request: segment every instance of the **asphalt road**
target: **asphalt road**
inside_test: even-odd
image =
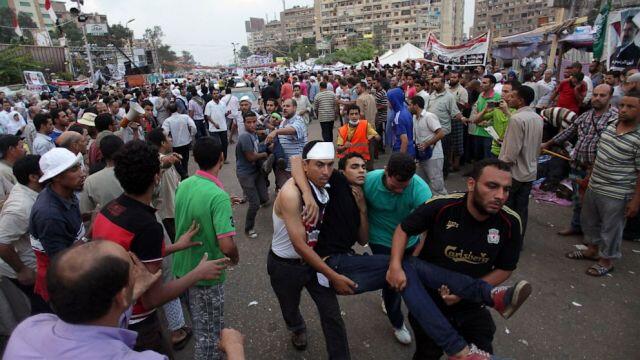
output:
[[[640,287],[637,282],[640,271],[640,243],[624,242],[623,257],[610,277],[594,278],[584,274],[590,262],[566,260],[563,255],[581,241],[579,237],[567,238],[556,235],[556,231],[568,224],[571,212],[570,208],[530,201],[529,220],[525,245],[518,267],[508,283],[525,278],[534,285],[533,295],[516,315],[507,321],[494,315],[497,327],[494,348],[498,356],[515,359],[640,359],[636,348],[640,326]],[[246,337],[245,346],[247,359],[326,359],[326,350],[316,308],[307,293],[303,295],[301,310],[308,327],[309,348],[301,353],[293,349],[266,271],[266,258],[272,236],[271,207],[261,208],[258,214],[256,230],[259,234],[258,239],[248,239],[242,233],[246,205],[235,206],[234,212],[239,234],[236,238],[240,253],[240,264],[231,270],[228,276],[225,291],[225,321],[227,326],[240,330]],[[413,352],[413,346],[400,345],[393,336],[390,324],[381,310],[381,299],[378,292],[339,298],[347,330],[353,359],[410,359]],[[233,194],[242,194],[235,175],[235,147],[231,146],[229,150],[231,164],[222,169],[221,178],[227,190]],[[447,179],[447,189],[451,192],[464,190],[464,178],[456,172]],[[178,359],[192,359],[192,340],[188,347],[177,353]],[[317,121],[310,125],[310,139],[320,139],[320,128]],[[385,157],[375,163],[377,168],[383,167]],[[269,190],[273,195],[273,184]]]

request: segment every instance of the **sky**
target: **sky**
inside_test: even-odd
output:
[[[189,51],[194,55],[195,60],[204,65],[213,65],[229,63],[233,58],[233,49],[232,42],[246,44],[244,21],[254,17],[274,19],[274,13],[278,18],[283,6],[282,0],[104,0],[85,0],[82,11],[106,14],[109,24],[124,24],[131,19],[136,19],[127,26],[134,31],[135,38],[141,38],[146,28],[151,28],[155,25],[161,26],[164,33],[163,43],[170,45],[179,56],[183,49]],[[465,23],[464,28],[466,33],[473,21],[474,0],[465,0]],[[313,0],[286,0],[286,6],[304,5],[313,6]],[[74,1],[67,0],[67,8],[77,5]]]

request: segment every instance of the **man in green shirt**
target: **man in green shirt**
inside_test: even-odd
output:
[[[391,241],[396,227],[414,210],[432,197],[430,187],[415,173],[416,167],[414,159],[409,154],[396,152],[392,154],[384,170],[375,170],[367,174],[363,188],[367,204],[369,228],[369,246],[374,254],[384,254],[389,255],[391,251]],[[399,293],[387,287],[383,291],[384,308],[394,329],[394,334],[399,342],[407,344],[411,343],[411,337],[405,325],[401,309],[401,297]],[[420,251],[418,244],[419,237],[415,235],[408,240],[405,256],[409,256]]]
[[[236,234],[233,219],[230,196],[225,192],[218,176],[224,161],[222,147],[219,141],[210,137],[202,137],[196,141],[193,150],[193,156],[200,169],[194,175],[181,182],[177,188],[175,201],[176,233],[177,237],[186,232],[194,221],[200,225],[200,230],[191,241],[201,242],[202,246],[196,247],[174,254],[173,273],[180,278],[196,266],[206,253],[211,260],[228,257],[231,265],[237,264],[239,259],[238,251],[233,238]],[[218,279],[199,282],[188,290],[189,306],[192,318],[195,343],[194,359],[221,359],[221,353],[217,345],[223,325],[224,286],[225,274],[223,273]]]
[[[473,107],[471,115],[468,120],[469,124],[469,134],[473,136],[473,153],[477,159],[482,159],[491,157],[491,148],[492,138],[486,130],[486,127],[493,125],[494,118],[495,114],[499,112],[498,107],[501,99],[501,95],[493,90],[496,83],[496,78],[491,74],[483,76],[481,86],[482,92]]]
[[[522,85],[516,80],[512,80],[503,84],[501,99],[498,111],[493,111],[493,124],[492,126],[499,137],[499,140],[493,139],[491,147],[491,154],[496,158],[499,156],[502,144],[511,115],[517,110],[509,108],[507,102],[512,91]]]

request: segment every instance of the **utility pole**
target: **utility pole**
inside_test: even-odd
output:
[[[234,62],[234,63],[237,68],[238,64],[238,58],[237,53],[236,46],[238,46],[241,44],[234,42],[232,42],[231,45],[233,46]]]
[[[87,39],[86,26],[86,15],[84,21],[80,21],[81,19],[80,17],[83,16],[81,10],[81,2],[77,2],[78,6],[78,10],[80,15],[78,21],[82,23],[81,25],[82,29],[83,39],[85,46],[87,54],[89,64],[90,72],[90,78],[94,77],[95,72],[94,67],[90,46]]]

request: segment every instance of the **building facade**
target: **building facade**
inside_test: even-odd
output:
[[[245,21],[245,29],[247,36],[247,45],[252,52],[256,52],[261,44],[263,40],[263,36],[265,25],[264,19],[251,17],[249,20]]]
[[[365,0],[353,1],[331,0],[315,0],[314,5],[315,9],[316,43],[322,48],[329,46],[333,49],[340,48],[345,48],[362,39],[369,39],[378,47],[384,49],[396,49],[409,42],[422,48],[430,32],[434,33],[443,43],[454,44],[461,42],[463,38],[463,28],[464,0],[411,0],[407,1],[389,0]]]
[[[315,29],[315,25],[314,21],[315,11],[313,7],[306,7],[296,6],[292,8],[286,9],[280,13],[280,20],[282,27],[282,36],[284,41],[288,43],[300,42],[305,38],[315,38],[314,29]]]

